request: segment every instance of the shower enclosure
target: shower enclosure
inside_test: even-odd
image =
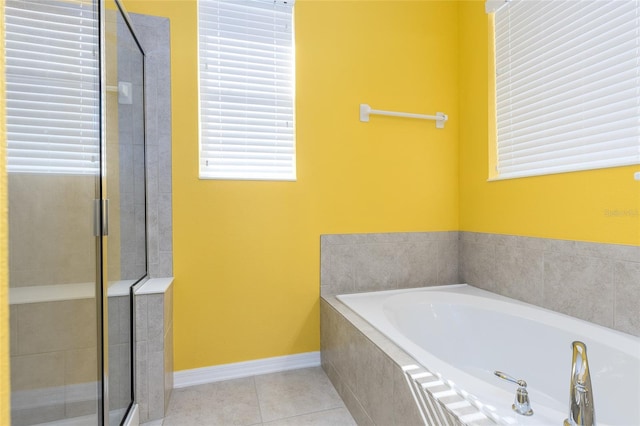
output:
[[[9,248],[11,391],[11,417],[13,426],[41,424],[123,425],[133,406],[133,289],[147,277],[146,191],[144,105],[144,53],[120,4],[114,0],[5,0],[7,137],[9,216]]]

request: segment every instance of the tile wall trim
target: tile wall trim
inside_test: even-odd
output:
[[[320,366],[320,351],[269,358],[193,369],[174,372],[174,389],[203,384],[253,376],[257,375],[280,372],[297,369]]]

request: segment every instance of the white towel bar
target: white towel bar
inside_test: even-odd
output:
[[[413,118],[419,119],[434,120],[436,121],[436,128],[444,128],[444,123],[448,120],[448,116],[441,112],[437,112],[436,115],[427,115],[410,113],[389,111],[379,110],[375,110],[371,108],[368,104],[360,104],[360,122],[369,122],[369,115],[373,114],[391,116]]]

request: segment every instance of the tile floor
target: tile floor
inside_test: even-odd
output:
[[[195,386],[173,390],[168,409],[167,416],[163,419],[145,423],[140,426],[236,426],[264,425],[272,426],[356,426],[355,422],[321,367],[314,367]]]

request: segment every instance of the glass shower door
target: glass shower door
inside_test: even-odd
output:
[[[132,299],[132,287],[146,276],[147,268],[146,241],[145,129],[144,124],[144,56],[126,14],[114,0],[105,0],[105,58],[106,86],[104,127],[105,131],[105,171],[103,183],[103,193],[109,204],[109,221],[105,255],[108,310],[105,346],[108,363],[105,394],[108,401],[108,425],[120,425],[133,401],[132,367],[133,363]]]
[[[5,6],[8,165],[11,389],[11,418],[14,426],[73,420],[75,424],[96,425],[100,416],[100,328],[100,248],[94,221],[96,199],[100,199],[100,133],[98,33],[98,11],[94,1],[6,0]]]

